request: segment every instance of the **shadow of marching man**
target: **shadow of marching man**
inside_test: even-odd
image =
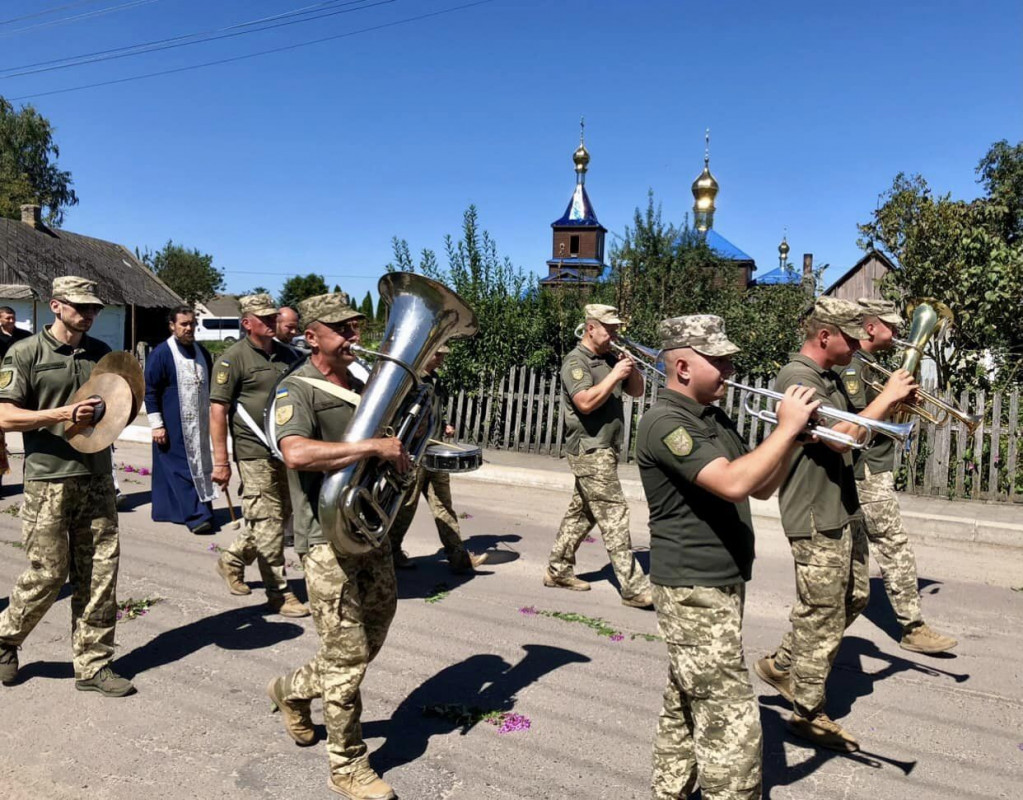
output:
[[[461,735],[466,735],[480,719],[473,711],[494,712],[511,711],[515,706],[518,692],[554,670],[572,663],[585,663],[591,660],[588,656],[562,648],[533,644],[523,645],[524,656],[514,667],[497,654],[477,654],[444,669],[422,683],[399,704],[389,720],[364,723],[364,739],[386,736],[386,742],[369,757],[378,773],[410,763],[425,753],[431,736],[448,734],[459,728]],[[447,715],[427,717],[426,713],[430,706],[461,707],[466,711],[463,719],[453,719]]]

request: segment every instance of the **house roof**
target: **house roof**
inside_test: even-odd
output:
[[[224,317],[230,317],[239,316],[240,310],[238,296],[233,294],[226,294],[216,296],[204,304],[209,316]]]
[[[97,281],[97,294],[108,305],[132,305],[155,308],[167,308],[182,304],[182,299],[148,269],[126,248],[119,244],[59,229],[37,228],[17,220],[0,218],[0,284],[16,284],[28,287],[36,299],[49,300],[53,278],[71,274]]]
[[[758,285],[774,285],[787,284],[800,285],[802,281],[802,276],[794,269],[784,268],[778,267],[757,278],[754,282]]]
[[[712,228],[706,232],[705,240],[709,248],[720,257],[734,261],[746,261],[753,262],[753,258],[732,243]]]
[[[564,267],[540,280],[540,284],[545,285],[570,284],[592,284],[597,282],[597,277],[591,275],[581,274],[578,269],[568,267]]]
[[[871,259],[876,259],[889,270],[895,270],[896,266],[891,260],[880,251],[874,250],[870,250],[846,272],[831,284],[824,292],[824,294],[829,294],[847,281]]]
[[[19,284],[5,284],[0,286],[0,299],[8,300],[31,300],[35,297],[30,286]]]
[[[562,217],[552,223],[552,227],[598,227],[603,229],[598,220],[583,183],[579,182],[576,186],[571,199]]]

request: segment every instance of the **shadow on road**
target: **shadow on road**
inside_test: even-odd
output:
[[[901,640],[902,629],[896,618],[886,593],[882,578],[873,576],[870,580],[870,596],[868,604],[862,615],[869,620],[893,640],[897,642]],[[918,578],[918,590],[923,594],[933,595],[940,592],[943,582],[924,578]]]
[[[449,719],[423,716],[423,708],[430,705],[461,705],[486,711],[509,711],[514,708],[518,692],[553,671],[568,664],[590,662],[590,657],[573,651],[544,645],[522,645],[526,655],[513,667],[497,654],[477,654],[444,669],[425,681],[401,702],[389,720],[368,722],[363,725],[364,738],[386,737],[386,742],[369,757],[375,768],[381,774],[415,760],[425,753],[431,736],[449,734],[458,729],[463,736],[468,733],[475,723],[461,724]]]
[[[130,493],[122,492],[122,497],[118,507],[118,512],[124,512],[133,511],[138,508],[150,504],[152,495],[151,490],[143,490]]]
[[[204,618],[158,635],[147,643],[122,656],[111,666],[117,672],[130,678],[148,670],[171,664],[211,645],[228,650],[253,650],[265,648],[302,635],[304,628],[294,623],[265,620],[262,607],[235,609]]]
[[[593,583],[603,580],[609,582],[620,594],[620,585],[608,561],[599,571],[577,574],[577,578]],[[645,574],[649,575],[650,569],[650,553],[648,548],[634,548],[633,552],[638,563]],[[585,542],[579,547],[597,547],[603,549],[602,541],[599,532],[595,529],[590,534],[596,541],[592,543]]]

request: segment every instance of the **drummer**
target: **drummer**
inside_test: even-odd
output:
[[[64,436],[64,423],[93,421],[99,397],[69,404],[70,397],[88,380],[98,359],[110,352],[109,346],[87,334],[103,307],[93,281],[67,275],[53,280],[50,307],[55,320],[40,332],[14,344],[0,363],[0,430],[24,432],[24,504],[21,512],[28,569],[20,576],[10,594],[10,604],[0,616],[0,682],[7,686],[17,680],[19,647],[49,609],[69,576],[73,589],[71,608],[75,688],[117,698],[133,693],[134,685],[109,669],[114,652],[119,541],[110,448],[89,455],[74,450]]]
[[[417,470],[415,487],[400,510],[389,532],[395,567],[401,569],[413,569],[415,564],[402,549],[403,540],[417,511],[420,494],[424,495],[431,511],[451,570],[456,574],[469,573],[486,561],[487,554],[472,554],[468,552],[460,534],[458,518],[453,508],[449,474],[442,472],[430,471],[421,466]],[[438,372],[450,351],[447,345],[442,345],[424,367],[423,380],[435,384]],[[450,424],[442,423],[444,436],[454,436],[455,430]],[[436,408],[444,407],[443,399],[437,395]]]

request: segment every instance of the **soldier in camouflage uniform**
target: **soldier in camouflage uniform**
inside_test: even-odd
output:
[[[50,307],[56,317],[52,325],[12,346],[0,367],[0,429],[24,432],[25,462],[24,501],[21,512],[25,552],[31,567],[18,578],[8,606],[0,616],[0,683],[11,684],[18,671],[17,649],[49,609],[69,577],[73,588],[71,604],[75,688],[117,698],[134,692],[132,682],[115,674],[108,665],[113,659],[117,610],[116,587],[119,559],[119,541],[110,448],[88,455],[74,450],[64,436],[64,422],[92,420],[97,400],[89,399],[67,406],[72,395],[87,381],[97,361],[111,351],[107,345],[86,335],[103,305],[96,293],[96,284],[88,279],[69,276],[54,279]]]
[[[576,551],[595,523],[600,529],[609,558],[620,585],[622,604],[646,609],[652,605],[649,580],[643,573],[632,552],[628,506],[617,474],[619,450],[622,444],[624,421],[622,393],[641,398],[644,390],[643,377],[628,357],[618,359],[612,353],[611,344],[621,323],[615,307],[591,303],[585,307],[585,332],[576,348],[565,357],[561,368],[562,398],[567,420],[566,455],[575,478],[574,492],[551,551],[544,579],[544,586],[580,591],[590,590],[590,584],[574,575]]]
[[[291,512],[285,466],[273,457],[262,429],[263,413],[276,380],[300,357],[295,349],[274,340],[277,308],[268,293],[240,297],[241,324],[248,336],[228,349],[214,364],[210,399],[214,465],[212,480],[226,489],[232,476],[227,449],[227,435],[229,425],[233,441],[234,456],[241,478],[241,497],[244,527],[234,543],[221,554],[215,567],[233,595],[248,595],[252,591],[244,581],[244,567],[256,560],[263,581],[270,609],[287,617],[306,617],[310,612],[289,589],[285,573],[284,546],[284,525]]]
[[[469,554],[461,537],[457,516],[454,510],[451,492],[450,476],[443,472],[432,472],[419,466],[414,485],[388,533],[396,568],[402,569],[414,568],[415,564],[402,549],[404,539],[417,511],[420,494],[425,497],[436,524],[439,536],[451,569],[456,574],[468,573],[486,561],[486,554]],[[424,369],[424,380],[434,381],[450,349],[445,345],[440,347]],[[445,436],[453,436],[456,430],[450,425],[442,423]],[[443,405],[442,398],[437,397],[435,403],[438,409]]]
[[[863,520],[857,497],[850,447],[822,440],[798,450],[780,490],[781,522],[794,556],[797,597],[790,616],[792,627],[773,656],[762,657],[754,666],[758,675],[794,704],[788,726],[794,734],[824,747],[848,753],[859,749],[858,741],[825,713],[825,684],[845,631],[866,606],[869,596],[868,553]],[[866,334],[862,327],[863,310],[854,302],[820,296],[805,323],[803,346],[779,372],[774,389],[781,392],[794,385],[811,386],[825,406],[851,411],[844,384],[833,366],[847,367]],[[911,375],[899,369],[876,399],[860,412],[863,417],[882,421],[894,405],[911,395],[916,387]],[[849,421],[832,425],[834,430],[857,438],[863,429]]]
[[[894,487],[894,467],[895,443],[891,438],[878,436],[874,438],[867,448],[856,453],[855,468],[857,488],[871,550],[880,568],[887,594],[902,630],[900,646],[909,651],[931,654],[945,652],[958,645],[954,638],[938,633],[924,622],[921,612],[915,556],[903,523]],[[874,361],[874,354],[892,349],[894,336],[903,322],[893,302],[860,297],[859,302],[866,315],[862,324],[869,337],[860,341],[860,352],[864,359]],[[854,410],[858,411],[868,406],[879,394],[868,382],[876,382],[881,376],[859,359],[854,359],[842,372],[842,379]]]
[[[399,439],[391,437],[352,442],[341,442],[358,402],[358,386],[349,375],[347,366],[355,360],[348,347],[358,341],[363,315],[346,305],[344,294],[326,294],[307,299],[298,306],[306,339],[311,349],[311,359],[281,382],[275,397],[276,437],[289,470],[288,477],[295,518],[295,548],[302,558],[311,609],[321,645],[315,659],[294,672],[271,681],[266,692],[280,710],[288,734],[302,747],[316,742],[310,715],[310,701],[322,697],[330,770],[329,789],[351,800],[385,800],[396,797],[392,788],[371,769],[361,731],[361,686],[367,667],[382,647],[397,604],[395,577],[388,543],[358,555],[338,552],[327,540],[318,520],[319,496],[325,472],[339,470],[358,460],[375,457],[392,463],[402,474],[410,468],[410,460]]]
[[[727,339],[721,318],[706,314],[665,319],[658,327],[666,373],[665,389],[638,423],[637,460],[650,511],[651,579],[660,632],[668,646],[669,674],[654,747],[653,800],[676,800],[690,795],[698,782],[705,800],[760,798],[762,778],[762,737],[759,715],[743,653],[741,629],[746,581],[750,580],[754,555],[754,536],[748,497],[768,498],[784,478],[786,466],[817,405],[810,387],[791,387],[779,407],[779,426],[751,453],[726,414],[712,404],[726,393],[725,381],[733,372],[731,357],[740,350]]]

